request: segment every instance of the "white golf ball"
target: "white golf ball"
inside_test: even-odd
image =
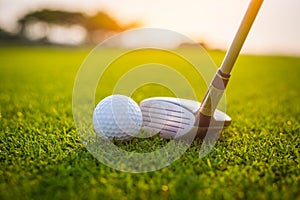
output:
[[[122,95],[112,95],[107,97],[100,101],[94,110],[93,117],[93,121],[94,129],[97,134],[104,139],[113,140],[111,139],[124,140],[129,140],[139,133],[142,125],[142,113],[140,108],[136,102],[130,98],[126,96]]]

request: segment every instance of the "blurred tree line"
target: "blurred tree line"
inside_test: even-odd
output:
[[[118,23],[115,19],[108,14],[101,11],[91,16],[78,12],[73,12],[58,10],[54,10],[44,9],[25,14],[23,17],[18,20],[19,28],[16,33],[11,33],[4,30],[0,28],[0,42],[5,43],[22,43],[28,44],[32,43],[41,44],[49,44],[56,43],[51,40],[51,29],[57,28],[64,28],[66,34],[68,34],[68,30],[77,30],[78,34],[81,34],[83,38],[80,42],[82,44],[96,44],[108,37],[116,33],[121,32],[128,29],[137,27],[140,25],[136,22],[130,23],[129,25],[123,26]]]

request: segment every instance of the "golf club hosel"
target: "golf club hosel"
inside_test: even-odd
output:
[[[221,90],[225,90],[226,87],[229,81],[230,75],[231,74],[227,74],[221,71],[221,69],[219,69],[215,75],[214,79],[212,81],[211,86],[215,87],[217,89]]]
[[[199,124],[202,126],[207,126],[209,125],[211,116],[213,116],[215,110],[221,98],[228,83],[230,76],[230,74],[223,73],[220,68],[215,75],[205,96],[203,100],[199,110],[200,116],[200,120]]]

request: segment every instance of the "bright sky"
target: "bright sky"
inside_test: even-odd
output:
[[[14,1],[8,0],[0,0],[0,25],[8,29],[13,29],[15,19],[19,17],[29,10],[34,10],[38,8],[61,8],[74,11],[84,11],[92,14],[99,10],[103,10],[112,14],[116,19],[125,24],[131,21],[139,21],[146,27],[150,27],[170,29],[186,35],[195,40],[204,41],[212,47],[217,48],[227,49],[233,38],[250,0],[150,0],[84,0],[18,0]],[[266,53],[287,54],[300,55],[300,0],[265,0],[254,25],[243,48],[243,52],[258,53]]]

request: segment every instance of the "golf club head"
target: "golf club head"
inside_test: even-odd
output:
[[[231,118],[226,114],[219,110],[215,110],[210,127],[199,127],[199,110],[201,103],[195,101],[184,99],[169,97],[154,97],[143,100],[140,104],[140,107],[142,111],[143,117],[143,126],[146,131],[150,131],[152,135],[160,132],[159,136],[168,139],[182,136],[188,133],[193,129],[197,128],[197,137],[203,137],[209,128],[212,129],[221,130],[229,126],[231,122]]]

